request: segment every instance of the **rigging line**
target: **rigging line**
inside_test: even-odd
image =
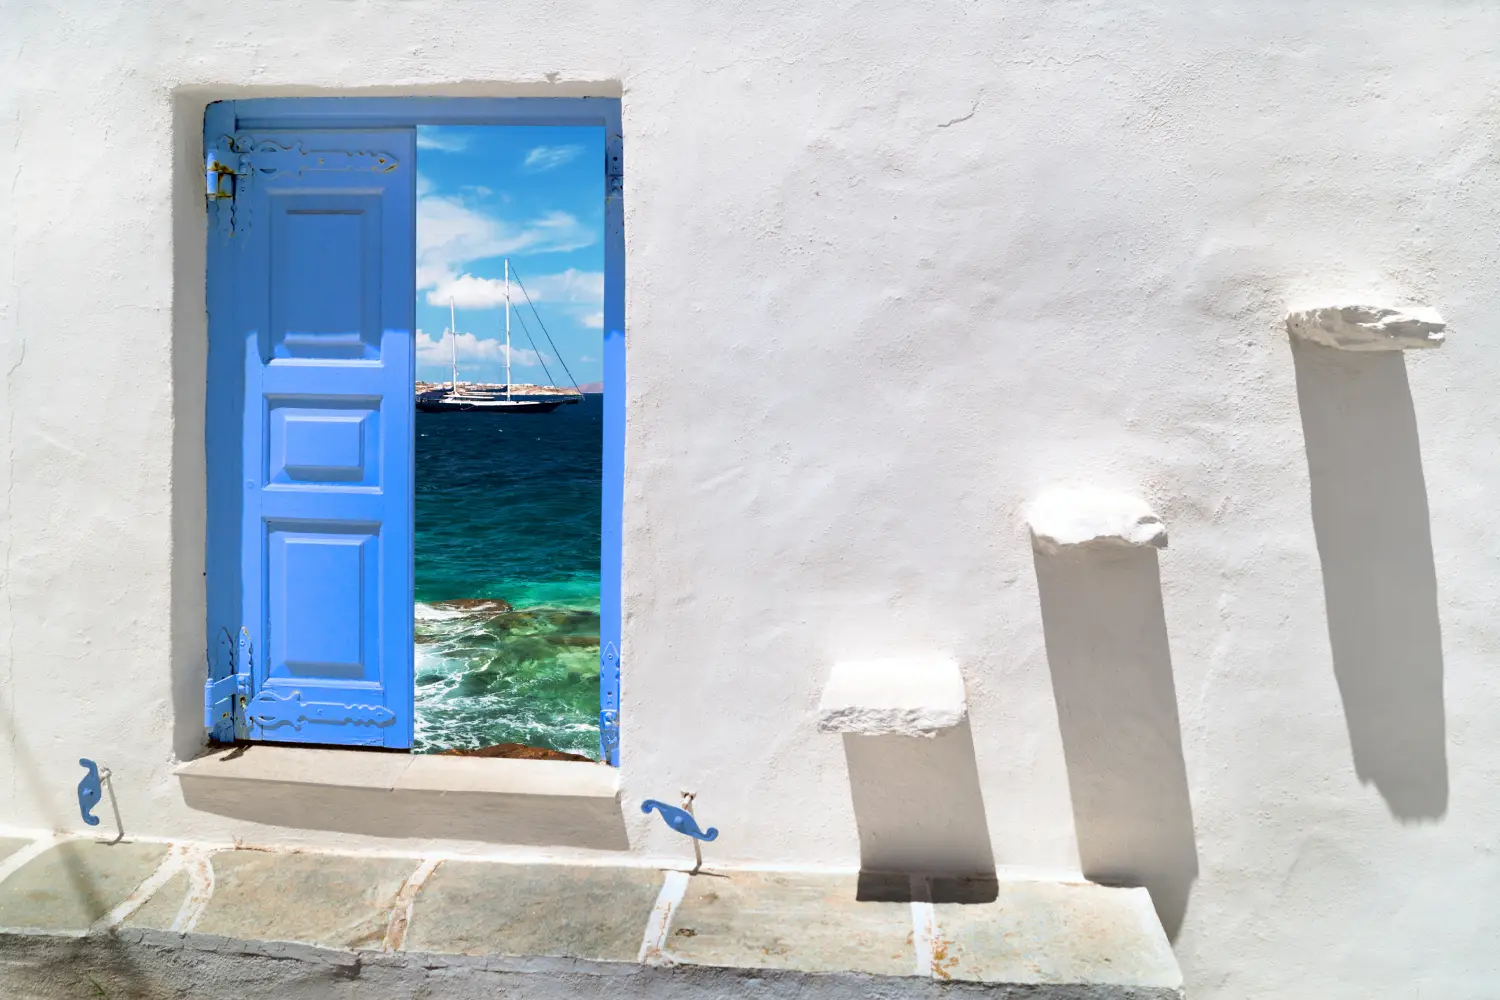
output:
[[[548,342],[576,390],[579,388],[577,381],[569,369],[561,353],[557,349],[539,314],[512,262],[511,267],[511,272],[522,292]]]
[[[521,312],[517,310],[515,314],[520,323],[527,338],[543,369],[549,384],[553,384],[553,379],[547,366],[543,355],[537,347]]]

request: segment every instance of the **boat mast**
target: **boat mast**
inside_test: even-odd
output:
[[[504,262],[505,270],[505,312],[506,358],[506,398],[508,402],[511,398],[511,349],[510,326],[510,305],[509,261],[507,257]]]
[[[456,380],[457,376],[456,361],[456,324],[453,299],[450,296],[450,345],[452,361],[452,369],[451,392],[456,394]]]

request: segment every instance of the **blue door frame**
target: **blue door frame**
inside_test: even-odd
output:
[[[619,765],[621,562],[625,421],[624,229],[622,195],[623,162],[620,100],[611,98],[265,98],[217,102],[206,107],[204,123],[204,151],[214,150],[220,138],[245,129],[338,129],[407,128],[423,125],[511,125],[604,126],[606,134],[606,187],[604,287],[604,391],[601,553],[601,691],[600,724],[602,758],[614,767]],[[208,509],[206,576],[209,644],[209,682],[220,681],[242,669],[240,568],[242,496],[240,481],[245,386],[243,346],[226,323],[234,307],[229,279],[232,202],[210,201],[207,290],[209,346],[206,434]],[[215,739],[234,739],[234,724],[210,713],[209,727]]]

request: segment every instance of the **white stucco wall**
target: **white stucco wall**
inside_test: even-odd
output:
[[[1499,977],[1500,700],[1496,494],[1500,486],[1500,364],[1491,327],[1500,311],[1500,10],[1481,4],[1064,3],[831,4],[643,2],[87,2],[56,9],[0,0],[0,369],[3,373],[0,823],[75,829],[79,755],[110,764],[129,827],[139,834],[534,856],[545,849],[372,838],[248,824],[188,809],[170,769],[197,739],[202,673],[203,210],[196,167],[204,102],[236,96],[351,92],[624,96],[630,388],[625,563],[624,793],[634,861],[680,854],[682,846],[633,804],[694,788],[701,816],[721,829],[713,864],[854,867],[861,850],[901,852],[878,828],[907,810],[1003,868],[1058,872],[1132,856],[1168,886],[1178,954],[1193,997],[1493,996]],[[830,663],[907,652],[955,655],[968,675],[969,728],[917,748],[818,734],[812,715]],[[1151,553],[1096,564],[1035,562],[1020,513],[1039,490],[1072,484],[1140,493],[1168,523],[1172,547]],[[1279,324],[1287,311],[1343,297],[1440,307],[1451,335],[1441,351],[1351,360],[1290,348]]]

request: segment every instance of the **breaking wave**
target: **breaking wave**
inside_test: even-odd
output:
[[[416,751],[421,752],[517,743],[598,757],[599,615],[595,609],[554,605],[515,609],[503,601],[468,600],[416,605]]]

